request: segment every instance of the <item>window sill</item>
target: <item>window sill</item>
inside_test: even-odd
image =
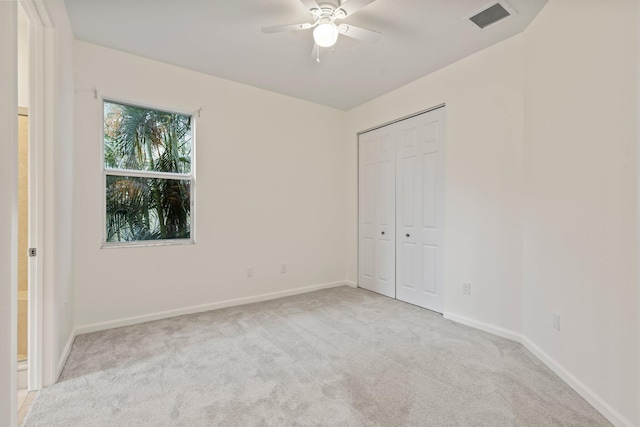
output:
[[[121,242],[102,242],[101,249],[126,248],[155,247],[158,246],[166,246],[187,245],[196,244],[195,239],[172,239],[170,240],[161,240],[143,241]]]

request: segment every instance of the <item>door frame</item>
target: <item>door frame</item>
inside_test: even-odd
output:
[[[54,272],[52,258],[54,229],[53,206],[54,161],[52,150],[55,134],[54,120],[55,80],[55,30],[44,0],[20,0],[19,3],[28,19],[29,110],[29,247],[36,248],[37,254],[29,259],[28,328],[28,390],[39,390],[45,385],[53,384],[57,378],[56,372],[55,319],[55,289]]]
[[[0,330],[0,419],[7,420],[10,427],[17,423],[17,253],[18,157],[18,120],[17,75],[17,4],[13,2],[0,2],[0,57],[10,59],[0,61],[0,87],[3,95],[0,99],[0,131],[3,139],[9,142],[0,144],[0,180],[4,183],[0,188],[0,197],[4,203],[0,204],[0,322],[3,326]]]
[[[382,124],[374,126],[358,132],[356,136],[359,137],[360,135],[389,125],[427,113],[441,108],[446,107],[446,103],[442,103],[435,106],[410,114],[401,117],[396,119],[391,120]],[[359,157],[359,148],[357,153]]]

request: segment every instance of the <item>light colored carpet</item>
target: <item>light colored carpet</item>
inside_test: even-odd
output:
[[[256,425],[433,426],[603,426],[611,424],[521,345],[449,321],[429,311],[359,289],[341,287],[276,300],[130,326],[77,337],[59,383],[42,391],[33,404],[24,426],[252,426]]]

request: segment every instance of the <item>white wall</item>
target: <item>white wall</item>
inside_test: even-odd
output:
[[[29,80],[28,53],[28,23],[27,18],[22,8],[19,5],[18,10],[18,59],[17,63],[18,81],[18,106],[23,107],[29,107],[29,97],[28,84]]]
[[[636,191],[637,199],[636,207],[637,211],[636,232],[637,239],[636,244],[636,252],[640,257],[640,120],[636,119],[637,130],[636,141],[637,139],[636,150],[636,154],[638,167],[636,173],[636,183],[637,187]],[[637,354],[640,355],[640,261],[636,261],[636,279],[637,287],[636,291],[637,301],[636,317],[637,333]],[[637,368],[636,408],[640,408],[640,367]],[[637,34],[636,40],[640,40],[640,2],[637,2],[637,7],[636,16],[638,17]],[[637,81],[636,89],[638,102],[638,107],[640,110],[640,72],[636,73]],[[640,71],[640,42],[636,47],[636,69]],[[640,425],[640,409],[637,409],[636,419]]]
[[[609,3],[604,1],[550,1],[525,33],[483,51],[349,112],[347,138],[349,150],[350,213],[348,275],[353,281],[357,276],[357,170],[356,132],[441,103],[447,103],[447,141],[445,314],[479,327],[484,327],[520,339],[617,425],[639,424],[638,361],[637,203],[638,73],[638,4],[631,0]],[[462,297],[459,284],[467,279],[473,283],[471,297]],[[552,330],[551,313],[561,314],[561,333]]]
[[[445,313],[460,316],[518,333],[521,331],[522,223],[523,42],[522,36],[516,36],[355,109],[348,113],[347,144],[349,148],[348,176],[350,199],[349,248],[348,271],[350,280],[357,281],[357,132],[446,102],[446,194],[445,235]],[[461,293],[462,281],[472,281],[472,296],[466,296]]]
[[[344,114],[340,111],[82,42],[75,42],[76,104],[74,215],[75,246],[76,322],[81,331],[89,330],[85,326],[106,322],[107,326],[118,320],[201,305],[341,281],[345,279],[345,209],[343,124]],[[197,121],[197,146],[196,245],[100,249],[102,234],[101,103],[90,90],[95,87],[101,96],[183,111],[203,110]],[[247,267],[254,268],[254,278],[246,278]],[[288,263],[288,273],[280,274],[281,263]]]
[[[17,203],[18,174],[17,89],[17,2],[0,2],[0,59],[0,94],[0,139],[0,180],[3,184],[0,189],[0,263],[0,424],[14,427],[17,417],[17,390],[16,374],[17,352]]]
[[[636,1],[575,0],[550,2],[526,32],[525,123],[524,320],[524,333],[527,338],[630,422],[640,425],[637,382],[640,357],[638,351],[637,261],[637,137],[638,107],[637,75],[638,9]],[[551,312],[561,315],[561,333],[551,329]]]

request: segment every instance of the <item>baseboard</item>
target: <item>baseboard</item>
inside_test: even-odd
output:
[[[56,373],[55,382],[57,382],[60,376],[68,358],[74,341],[77,334],[76,330],[74,329],[71,334],[63,350],[62,355],[58,361]]]
[[[620,427],[634,427],[634,424],[623,416],[596,393],[584,384],[560,364],[529,339],[523,336],[521,340],[522,345],[532,353],[563,380],[615,426]]]
[[[443,313],[443,317],[452,321],[484,331],[513,341],[520,342],[522,337],[521,334],[515,332],[504,328],[495,326],[485,323],[481,322],[451,313]]]
[[[80,326],[75,329],[75,334],[80,335],[109,329],[173,317],[225,308],[269,300],[330,288],[341,286],[352,286],[349,282],[343,281],[334,282],[303,287],[253,296],[228,300],[212,303],[159,312],[109,321]]]
[[[343,282],[345,283],[344,284],[353,288],[357,288],[358,286],[358,284],[357,283],[352,281],[347,280]]]
[[[520,343],[536,357],[555,373],[566,383],[606,418],[616,427],[634,427],[634,424],[624,417],[596,393],[580,381],[565,368],[547,354],[528,338],[523,335],[513,331],[481,322],[451,313],[444,313],[444,318],[468,326]]]

